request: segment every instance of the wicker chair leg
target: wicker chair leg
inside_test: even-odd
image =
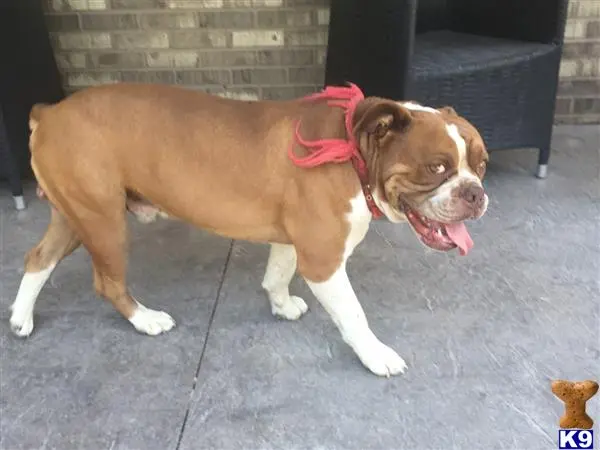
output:
[[[5,168],[9,186],[12,194],[15,206],[17,210],[22,210],[26,208],[23,192],[23,186],[17,161],[11,149],[5,124],[2,108],[0,106],[0,163]]]
[[[23,187],[18,170],[15,168],[10,174],[9,178],[10,188],[11,189],[15,207],[18,210],[24,210],[26,207],[24,196]]]
[[[14,196],[13,198],[16,210],[24,210],[26,207],[25,201],[23,196],[22,195],[20,196]]]
[[[550,154],[550,146],[545,146],[539,149],[538,165],[536,175],[538,178],[543,179],[547,177],[548,165]]]

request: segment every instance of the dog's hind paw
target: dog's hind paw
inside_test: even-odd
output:
[[[302,298],[295,296],[290,296],[289,299],[280,305],[272,303],[272,315],[283,318],[289,320],[297,320],[304,314],[308,311],[308,306]]]
[[[162,311],[158,311],[150,309],[138,303],[138,307],[134,313],[129,319],[130,323],[134,326],[137,331],[153,336],[157,335],[170,330],[175,326],[175,321],[170,315]]]

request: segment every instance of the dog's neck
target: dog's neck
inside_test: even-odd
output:
[[[367,164],[360,150],[359,144],[355,136],[352,123],[354,113],[359,102],[364,99],[364,95],[356,85],[352,84],[348,87],[328,87],[321,92],[304,97],[301,101],[313,101],[326,100],[328,106],[341,108],[344,112],[343,116],[345,136],[341,138],[327,138],[309,141],[303,138],[301,134],[301,119],[296,123],[295,134],[289,149],[289,157],[298,167],[309,168],[328,163],[340,163],[351,161],[360,181],[367,204],[374,218],[378,218],[384,215],[374,200]],[[297,156],[294,149],[299,145],[308,151],[308,155],[303,157]]]

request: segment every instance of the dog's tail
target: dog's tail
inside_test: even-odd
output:
[[[42,116],[44,112],[50,105],[45,103],[37,103],[32,106],[30,111],[29,118],[29,127],[31,132],[29,140],[29,147],[33,155],[34,144],[36,139],[35,136],[35,132],[38,126]],[[39,184],[36,189],[37,196],[41,199],[45,199],[46,197],[45,193]]]
[[[29,118],[29,127],[32,133],[36,129],[38,125],[42,115],[45,109],[46,109],[51,105],[44,103],[37,103],[32,106],[30,111]]]

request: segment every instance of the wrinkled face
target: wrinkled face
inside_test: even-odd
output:
[[[488,207],[488,198],[482,184],[488,158],[483,140],[475,128],[451,108],[436,109],[423,107],[413,103],[400,103],[370,99],[358,112],[362,118],[357,124],[358,136],[361,148],[367,156],[376,177],[377,189],[376,197],[380,207],[389,219],[396,222],[407,220],[423,243],[434,249],[445,251],[458,247],[462,255],[466,254],[473,244],[464,224],[465,220],[481,218]]]

